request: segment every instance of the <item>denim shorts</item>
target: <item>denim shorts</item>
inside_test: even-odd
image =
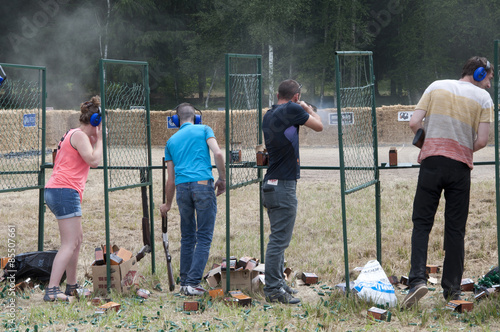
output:
[[[45,188],[44,192],[46,204],[53,213],[57,219],[65,219],[69,218],[82,216],[80,197],[78,191],[74,189],[64,188]]]

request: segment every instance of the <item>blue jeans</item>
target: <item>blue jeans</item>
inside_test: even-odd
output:
[[[412,217],[413,223],[411,261],[411,268],[409,276],[410,287],[426,282],[426,269],[429,235],[432,229],[442,191],[444,191],[445,205],[444,244],[445,254],[441,284],[446,297],[460,292],[460,288],[464,265],[464,239],[469,208],[470,186],[470,169],[466,164],[444,157],[436,156],[427,158],[422,161],[419,173],[417,188],[414,200]]]
[[[213,180],[183,183],[176,186],[176,199],[180,214],[181,220],[181,248],[180,271],[180,282],[181,286],[197,286],[201,281],[204,270],[208,260],[214,229],[217,210],[217,205]]]
[[[284,269],[284,252],[288,247],[292,237],[297,211],[296,180],[278,180],[277,185],[269,184],[270,179],[262,185],[263,204],[266,208],[270,223],[271,233],[269,237],[269,242],[267,246],[265,258],[265,284],[264,291],[267,296],[275,292],[286,283],[283,275]]]

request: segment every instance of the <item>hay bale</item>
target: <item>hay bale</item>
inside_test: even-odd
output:
[[[398,112],[413,112],[416,106],[410,105],[392,105],[377,107],[377,132],[379,145],[410,145],[413,138],[413,133],[409,127],[409,121],[398,121]],[[109,132],[115,135],[114,139],[111,143],[124,146],[135,145],[146,140],[144,135],[145,127],[138,127],[138,123],[144,123],[144,110],[120,110],[107,110],[107,122]],[[32,140],[34,128],[23,128],[23,115],[27,110],[0,110],[0,128],[4,128],[0,133],[0,145],[4,154],[15,145],[16,152],[19,147],[20,142]],[[60,139],[66,131],[79,126],[79,111],[71,110],[48,110],[46,114],[46,142],[47,148],[55,148]],[[233,143],[238,143],[244,148],[253,148],[257,143],[257,117],[256,110],[237,110],[232,112],[233,138]],[[324,130],[318,133],[306,127],[300,128],[300,143],[304,146],[338,146],[338,125],[329,123],[330,113],[337,113],[337,108],[317,110],[324,125]],[[151,129],[151,145],[164,147],[167,141],[178,129],[167,129],[167,116],[174,114],[170,111],[150,111]],[[226,116],[225,111],[211,110],[205,110],[202,114],[202,122],[212,128],[220,146],[225,147]],[[494,144],[494,125],[492,122],[489,137],[489,144]],[[264,108],[263,115],[268,110]],[[345,108],[346,113],[351,110]]]
[[[56,148],[62,136],[70,129],[79,127],[80,123],[79,121],[80,111],[70,110],[46,110],[46,147],[52,149]]]

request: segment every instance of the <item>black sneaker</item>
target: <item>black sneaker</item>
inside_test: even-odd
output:
[[[406,296],[402,303],[402,307],[407,309],[411,308],[414,304],[418,302],[423,296],[427,294],[428,290],[428,289],[425,284],[418,284],[410,289],[408,294]]]
[[[451,292],[451,293],[446,290],[443,291],[443,296],[446,301],[459,300],[461,300],[460,294],[462,293],[458,292]]]
[[[300,299],[296,298],[295,299],[292,295],[285,291],[286,290],[282,287],[275,292],[266,296],[266,300],[269,302],[278,302],[286,304],[295,304],[300,303]]]
[[[295,289],[292,288],[286,284],[283,284],[282,288],[289,294],[292,295],[297,294],[299,291]]]

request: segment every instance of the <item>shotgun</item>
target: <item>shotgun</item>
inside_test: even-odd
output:
[[[171,263],[171,256],[169,252],[168,229],[168,217],[162,217],[162,234],[163,246],[165,251],[167,263],[167,270],[169,282],[169,290],[172,291],[175,289],[175,285],[172,268]],[[163,203],[167,202],[166,201],[166,193],[165,189],[166,181],[166,173],[165,160],[166,159],[162,158],[162,174],[163,196]]]
[[[136,260],[139,261],[144,257],[146,253],[151,253],[151,238],[149,217],[148,208],[147,186],[141,186],[142,207],[143,211],[142,225],[142,229],[143,243],[144,245],[136,255]],[[147,168],[141,168],[140,171],[141,183],[147,182]]]

